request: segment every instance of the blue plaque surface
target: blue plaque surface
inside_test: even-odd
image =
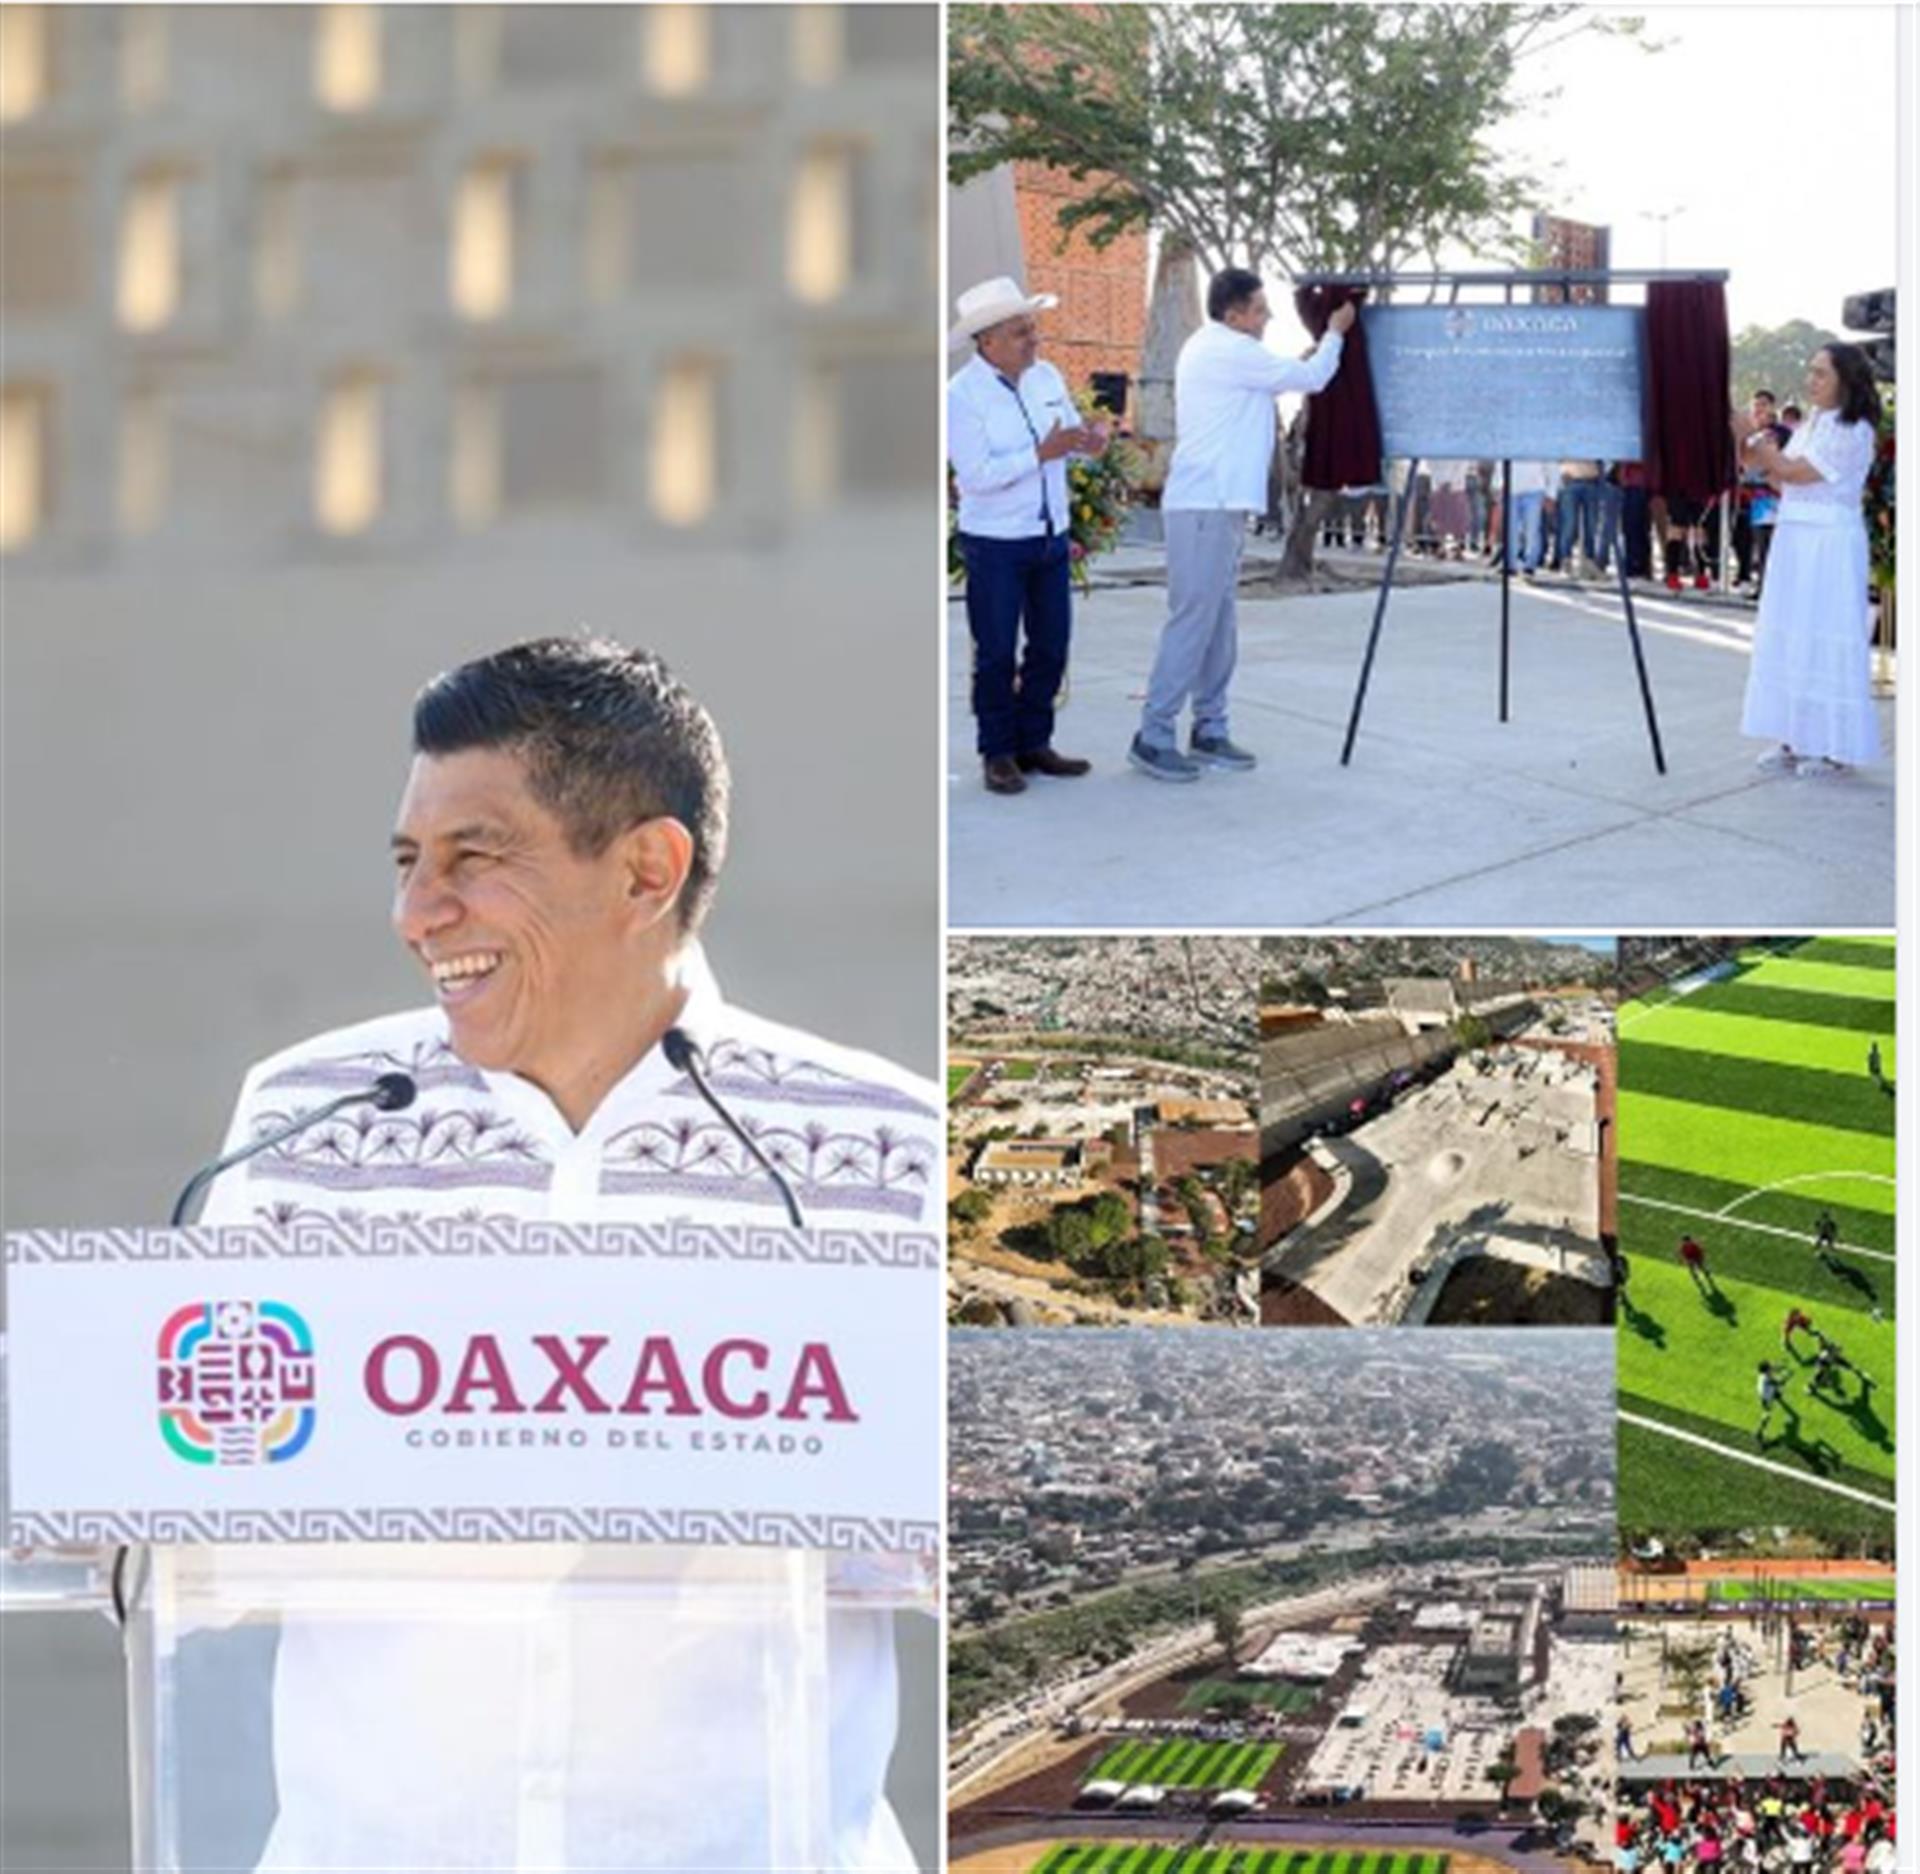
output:
[[[1566,305],[1457,305],[1365,307],[1361,309],[1386,458],[1640,461],[1643,449],[1642,395],[1644,312],[1638,307]]]

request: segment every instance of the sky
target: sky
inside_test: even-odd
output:
[[[1654,54],[1631,42],[1585,33],[1523,62],[1525,108],[1489,139],[1544,182],[1549,212],[1611,227],[1613,266],[1725,269],[1732,331],[1802,318],[1838,331],[1841,301],[1855,292],[1896,284],[1898,255],[1896,119],[1898,89],[1897,10],[1894,6],[1667,6],[1657,3],[1629,9],[1646,19]],[[1304,340],[1285,315],[1267,341],[1290,353]]]

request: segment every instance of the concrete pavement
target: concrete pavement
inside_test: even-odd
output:
[[[1718,927],[1731,903],[1756,927],[1878,927],[1894,921],[1893,702],[1880,703],[1887,753],[1875,767],[1825,781],[1761,776],[1738,726],[1754,614],[1745,606],[1635,592],[1669,773],[1655,773],[1618,597],[1602,585],[1513,586],[1511,721],[1497,722],[1498,583],[1469,578],[1395,590],[1351,767],[1338,759],[1374,600],[1364,591],[1240,601],[1241,657],[1234,687],[1233,734],[1262,757],[1254,774],[1208,771],[1198,783],[1171,787],[1130,771],[1124,760],[1165,609],[1159,585],[1112,583],[1078,600],[1068,697],[1055,742],[1097,764],[1085,780],[1036,782],[1019,798],[990,797],[980,785],[968,700],[970,648],[961,604],[950,605],[949,916],[955,927],[1279,927],[1324,925],[1510,928]]]

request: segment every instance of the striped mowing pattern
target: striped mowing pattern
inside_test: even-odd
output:
[[[1028,1874],[1447,1874],[1450,1857],[1443,1853],[1404,1853],[1358,1849],[1311,1850],[1249,1848],[1226,1845],[1183,1847],[1121,1841],[1061,1844],[1047,1851]]]
[[[1214,1742],[1183,1738],[1159,1739],[1133,1739],[1104,1754],[1094,1765],[1086,1781],[1110,1780],[1197,1789],[1256,1788],[1283,1753],[1281,1744]],[[1078,1870],[1061,1871],[1055,1874],[1078,1874]]]

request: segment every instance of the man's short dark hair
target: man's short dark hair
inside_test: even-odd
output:
[[[657,654],[601,639],[550,637],[523,642],[456,667],[432,680],[416,697],[412,744],[417,755],[444,756],[472,749],[503,749],[522,758],[534,797],[561,821],[575,853],[595,857],[623,832],[648,819],[671,816],[691,833],[694,851],[678,908],[682,930],[697,930],[710,902],[726,852],[730,779],[718,730],[704,707],[680,685]]]
[[[1753,394],[1752,400],[1756,401],[1761,400],[1777,404],[1778,400],[1774,392],[1767,389],[1757,389]]]
[[[1221,321],[1228,312],[1246,303],[1262,290],[1262,281],[1258,275],[1244,268],[1228,267],[1215,274],[1209,284],[1207,298],[1207,314],[1210,320]]]
[[[1790,418],[1798,420],[1804,415],[1800,405],[1789,403],[1780,408],[1780,415],[1784,418]]]

